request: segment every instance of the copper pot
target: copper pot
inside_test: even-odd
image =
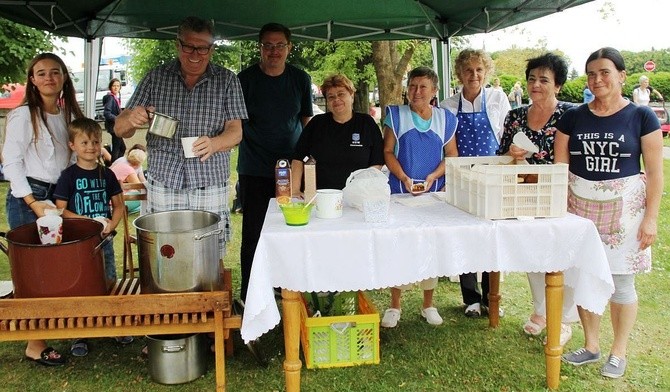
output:
[[[15,297],[22,298],[79,296],[100,295],[107,294],[103,257],[101,247],[112,238],[111,234],[103,239],[101,235],[104,226],[99,222],[89,219],[63,219],[63,238],[60,244],[41,244],[35,223],[23,225],[0,235],[7,240],[7,246],[0,241],[0,249],[8,255],[10,265]]]

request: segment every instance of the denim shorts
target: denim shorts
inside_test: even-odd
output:
[[[6,210],[7,218],[10,229],[13,229],[23,225],[35,222],[37,217],[30,207],[23,201],[23,198],[15,198],[11,193],[11,187],[8,191],[6,201]],[[53,193],[55,185],[46,186],[42,184],[29,183],[34,198],[39,201],[48,200],[46,199],[53,201]]]

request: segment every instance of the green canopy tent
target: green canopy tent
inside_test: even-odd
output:
[[[437,53],[435,67],[441,73],[448,70],[449,37],[490,32],[555,13],[593,0],[372,0],[220,0],[216,1],[130,0],[0,0],[0,17],[60,35],[83,38],[86,42],[85,55],[85,90],[93,92],[101,50],[102,37],[171,39],[175,37],[178,24],[185,16],[192,15],[213,19],[219,39],[234,40],[255,39],[260,26],[270,21],[277,21],[290,27],[296,39],[333,41],[348,40],[393,40],[427,38],[436,40]],[[84,108],[89,116],[94,110],[95,93],[87,93]],[[448,75],[439,77],[444,83],[448,83]],[[449,91],[444,85],[440,90]]]

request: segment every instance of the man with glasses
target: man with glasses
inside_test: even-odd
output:
[[[274,169],[277,159],[292,159],[295,145],[303,127],[313,115],[312,108],[311,79],[307,73],[285,62],[292,47],[290,30],[285,26],[275,23],[268,23],[261,28],[259,35],[260,62],[249,67],[238,74],[242,88],[249,117],[243,121],[243,134],[239,149],[238,167],[243,215],[241,253],[240,257],[242,277],[241,300],[245,300],[253,258],[262,227],[268,203],[275,195]]]
[[[195,17],[188,17],[178,26],[176,45],[178,59],[155,68],[148,73],[138,85],[125,110],[117,117],[114,130],[118,137],[131,138],[139,127],[147,126],[150,120],[150,112],[161,113],[180,120],[174,136],[169,138],[147,133],[148,165],[147,183],[149,212],[181,210],[203,210],[218,214],[221,218],[218,227],[223,231],[219,238],[219,248],[221,260],[225,254],[225,244],[230,237],[230,226],[228,202],[228,180],[230,173],[230,150],[240,142],[242,134],[241,120],[248,118],[239,81],[234,72],[210,63],[214,41],[214,28],[211,22]],[[180,140],[186,137],[198,137],[191,150],[197,157],[187,159]]]

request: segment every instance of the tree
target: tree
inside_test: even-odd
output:
[[[380,104],[383,114],[387,105],[392,104],[402,104],[402,80],[408,70],[408,67],[416,46],[416,41],[410,41],[405,50],[401,53],[399,46],[399,41],[376,41],[372,43],[372,56],[374,68],[376,73],[379,90]]]
[[[514,76],[519,80],[525,80],[525,71],[528,59],[539,56],[549,51],[546,47],[530,48],[520,48],[513,45],[511,48],[492,53],[491,56],[495,64],[495,73],[497,76],[504,75]],[[552,52],[563,56],[563,53],[557,50],[553,50]]]
[[[670,72],[670,49],[659,49],[661,50],[656,50],[637,52],[625,51],[621,51],[626,67],[627,74],[640,73],[646,73],[644,66],[646,61],[653,60],[656,66],[654,73],[655,72]]]
[[[354,103],[354,111],[363,113],[367,113],[369,109],[369,92],[371,85],[377,85],[371,56],[372,52],[370,43],[363,41],[345,41],[343,42],[319,42],[303,43],[301,55],[305,60],[309,59],[311,64],[305,63],[305,70],[311,74],[313,83],[319,85],[329,76],[335,74],[342,74],[347,76],[353,83],[356,89]],[[319,61],[312,60],[319,59]]]
[[[54,43],[55,36],[49,33],[40,31],[35,29],[0,18],[0,53],[4,54],[0,58],[0,84],[13,83],[25,83],[26,79],[26,69],[29,61],[39,53],[51,51],[55,50],[63,51],[59,48],[55,48]]]
[[[362,112],[368,112],[368,90],[374,86],[379,86],[380,104],[384,106],[390,103],[402,103],[403,79],[409,69],[419,66],[432,66],[432,55],[429,40],[413,40],[411,41],[346,41],[338,42],[302,41],[294,42],[294,47],[288,57],[288,62],[303,69],[311,75],[315,84],[320,84],[327,76],[337,73],[342,73],[352,80],[357,89],[354,110]],[[139,80],[153,67],[171,60],[175,57],[174,41],[164,41],[131,39],[125,42],[131,53],[130,71],[133,79]],[[232,43],[225,42],[219,45],[212,61],[237,72],[258,62],[259,56],[257,41],[240,41]],[[467,43],[467,39],[456,38],[452,40],[455,45]]]
[[[177,57],[177,48],[175,40],[126,39],[124,43],[126,47],[130,51],[131,57],[129,64],[129,72],[133,80],[141,80],[149,71],[155,67],[169,62],[173,60]],[[240,49],[226,41],[217,41],[213,48],[214,51],[211,58],[211,62],[228,68],[235,69],[240,63]]]
[[[579,74],[576,69],[572,68],[569,75],[569,80],[574,80],[578,78],[579,76]]]

